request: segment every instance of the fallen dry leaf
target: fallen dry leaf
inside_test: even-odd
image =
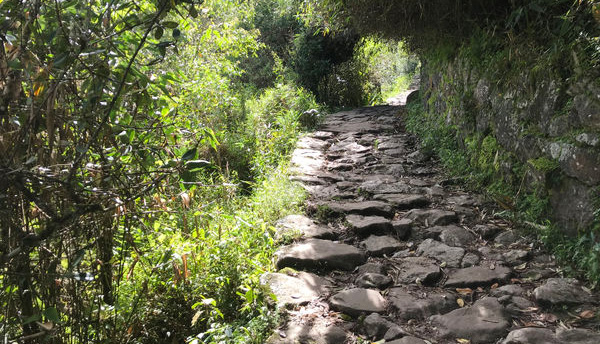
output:
[[[469,288],[456,288],[456,290],[459,294],[464,295],[470,295],[472,292],[473,294],[473,290]]]
[[[457,301],[456,301],[459,306],[460,308],[461,306],[461,308],[465,306],[465,303],[463,299],[462,298],[458,298]]]
[[[458,338],[456,339],[457,343],[464,344],[469,344],[471,343],[470,340],[462,338]]]
[[[511,283],[518,284],[522,284],[522,281],[520,279],[516,278],[512,278],[511,281]]]
[[[491,287],[491,289],[495,289],[499,287],[499,284],[498,283],[494,283]]]
[[[578,315],[582,318],[585,319],[589,319],[594,317],[595,315],[595,313],[591,310],[584,310]]]

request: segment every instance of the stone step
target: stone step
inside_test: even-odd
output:
[[[362,314],[379,313],[383,312],[385,309],[385,300],[379,292],[371,289],[354,288],[352,289],[342,291],[332,296],[329,301],[330,304],[333,309],[351,316],[356,317]]]
[[[353,246],[345,244],[335,243],[331,241],[318,239],[310,239],[302,242],[282,247],[276,252],[277,260],[276,265],[278,269],[288,267],[312,271],[327,270],[352,270],[366,261],[366,255],[364,251]]]
[[[378,201],[347,202],[325,202],[321,204],[327,207],[335,213],[342,214],[355,214],[367,216],[382,216],[388,218],[392,218],[394,215],[394,208],[389,204],[384,202]]]
[[[503,338],[508,332],[510,325],[510,318],[503,307],[496,298],[487,297],[475,302],[472,306],[458,309],[443,315],[435,315],[430,318],[431,322],[438,328],[440,334],[443,338],[454,339],[459,338],[469,340],[472,344],[485,343],[495,343],[499,338]]]

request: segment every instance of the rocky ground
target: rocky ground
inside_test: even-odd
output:
[[[367,343],[374,341],[397,344],[438,343],[600,343],[599,297],[575,279],[561,278],[552,256],[543,251],[533,238],[524,237],[507,222],[494,216],[493,208],[479,195],[466,192],[444,175],[438,165],[419,151],[416,139],[403,130],[402,106],[380,106],[337,113],[329,116],[320,130],[300,140],[292,158],[296,180],[302,183],[311,194],[306,214],[291,215],[279,221],[278,234],[281,240],[290,243],[279,250],[276,265],[280,272],[264,274],[261,282],[271,288],[285,323],[271,336],[268,343]]]

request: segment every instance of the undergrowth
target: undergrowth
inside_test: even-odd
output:
[[[407,105],[406,126],[408,131],[420,136],[422,153],[435,155],[453,176],[460,177],[468,188],[484,193],[502,209],[498,214],[509,219],[524,230],[534,232],[551,252],[555,255],[562,266],[565,274],[587,279],[595,287],[600,279],[600,243],[598,239],[600,228],[600,206],[595,214],[597,219],[591,231],[582,231],[576,238],[567,236],[555,225],[549,221],[549,199],[542,185],[525,186],[523,180],[532,169],[550,174],[557,167],[556,162],[548,159],[537,159],[526,164],[521,163],[511,154],[502,149],[492,135],[483,135],[475,134],[461,140],[457,127],[445,122],[444,118],[425,111],[420,100]]]

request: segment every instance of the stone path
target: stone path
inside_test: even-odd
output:
[[[311,195],[306,214],[291,215],[279,221],[277,238],[288,243],[279,249],[276,265],[280,272],[264,274],[261,282],[270,289],[281,312],[283,322],[267,342],[271,344],[296,343],[334,344],[339,343],[367,343],[374,341],[397,344],[438,343],[502,343],[506,344],[573,343],[600,343],[599,297],[576,280],[559,277],[554,261],[532,238],[524,238],[508,223],[493,216],[492,208],[478,195],[467,193],[446,179],[438,166],[419,151],[416,139],[403,130],[402,107],[380,106],[337,113],[329,116],[320,130],[300,140],[293,156],[294,179],[302,183]]]

